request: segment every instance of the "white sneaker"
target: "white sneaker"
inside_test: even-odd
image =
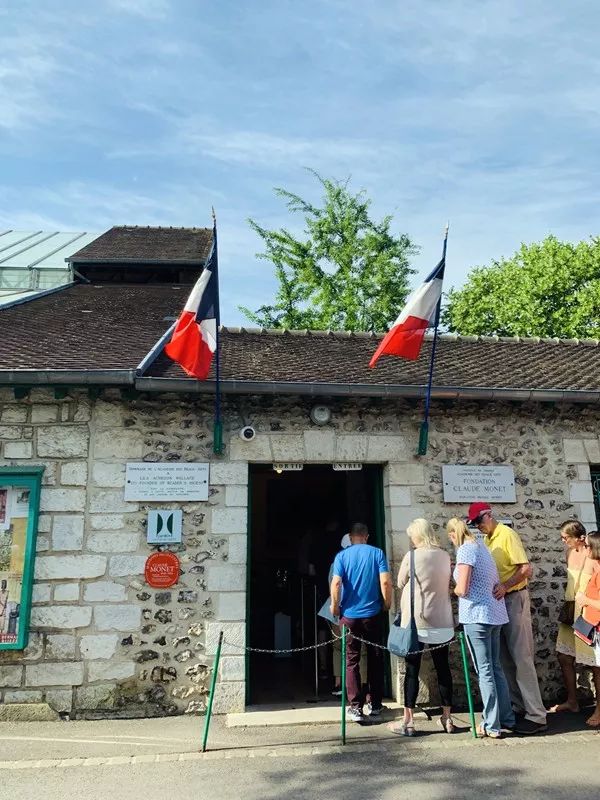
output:
[[[360,723],[364,721],[364,715],[362,710],[353,708],[348,706],[347,712],[347,716],[349,720],[355,722]]]
[[[381,715],[384,709],[383,705],[377,708],[373,708],[372,704],[370,703],[368,704],[369,716],[377,716]]]

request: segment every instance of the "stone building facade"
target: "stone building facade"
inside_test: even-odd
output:
[[[339,462],[381,465],[383,479],[385,542],[394,573],[407,546],[405,527],[414,517],[425,516],[441,531],[447,518],[464,512],[466,507],[443,502],[441,468],[445,464],[508,464],[514,466],[518,502],[498,508],[520,532],[534,567],[531,591],[538,672],[545,697],[551,700],[560,685],[553,643],[565,576],[564,555],[557,528],[565,517],[577,516],[590,528],[597,526],[590,467],[600,465],[600,408],[594,403],[541,403],[470,399],[434,402],[428,455],[415,456],[422,409],[416,401],[400,397],[328,396],[331,421],[319,427],[309,419],[315,399],[292,391],[281,395],[227,394],[225,405],[224,454],[215,457],[212,447],[212,400],[209,395],[142,391],[135,395],[110,386],[91,393],[83,387],[60,392],[36,386],[16,397],[13,388],[0,388],[0,465],[44,466],[29,642],[25,651],[0,651],[0,699],[3,704],[45,702],[56,711],[78,716],[159,715],[203,711],[219,631],[226,633],[215,712],[242,711],[246,700],[246,593],[248,562],[249,465],[287,462],[328,465]],[[150,548],[144,535],[148,509],[162,504],[124,501],[125,464],[134,461],[161,462],[190,461],[210,462],[209,501],[183,503],[183,544],[171,546],[181,560],[181,578],[170,590],[148,588],[142,574]],[[242,419],[258,432],[253,440],[245,443],[238,435]],[[399,666],[394,659],[395,691]]]

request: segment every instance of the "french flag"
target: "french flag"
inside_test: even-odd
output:
[[[219,313],[218,279],[217,235],[215,225],[213,229],[213,242],[210,256],[184,307],[176,323],[170,342],[165,346],[164,351],[172,360],[178,363],[187,374],[200,380],[205,380],[208,375],[214,354],[217,348],[217,333]]]
[[[382,340],[370,361],[369,366],[373,368],[381,355],[395,355],[411,360],[416,360],[420,352],[426,329],[431,326],[435,325],[437,312],[442,293],[442,288],[445,264],[444,256],[421,286],[410,295],[403,309],[390,330]]]

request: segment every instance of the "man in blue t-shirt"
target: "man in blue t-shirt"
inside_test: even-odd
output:
[[[353,636],[348,637],[346,650],[347,694],[350,705],[348,715],[351,720],[360,722],[364,719],[363,714],[364,697],[360,672],[360,661],[362,642],[356,636],[377,643],[381,642],[381,624],[380,613],[382,609],[389,610],[392,599],[392,582],[386,558],[382,550],[367,544],[368,528],[362,523],[354,523],[349,533],[352,546],[338,553],[333,563],[333,575],[330,588],[332,615],[340,617],[340,625],[345,625]],[[383,650],[377,647],[367,646],[367,682],[370,699],[369,707],[371,716],[380,715],[382,708],[383,686]]]

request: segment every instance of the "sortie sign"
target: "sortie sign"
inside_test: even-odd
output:
[[[176,584],[179,578],[180,570],[180,565],[179,560],[175,554],[168,551],[154,553],[149,556],[145,565],[145,580],[148,585],[155,588],[165,588]]]

